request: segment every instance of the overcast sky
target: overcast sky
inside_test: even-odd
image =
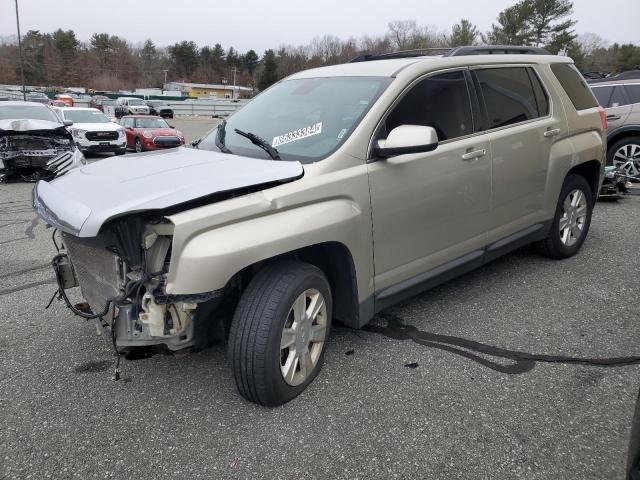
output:
[[[241,52],[253,48],[260,54],[266,49],[285,44],[299,45],[308,43],[313,37],[330,34],[345,38],[351,36],[376,35],[385,32],[387,23],[393,20],[414,20],[422,25],[431,25],[440,30],[447,30],[461,18],[468,18],[484,32],[488,29],[500,10],[514,4],[515,0],[394,0],[390,1],[370,0],[248,0],[216,0],[19,0],[21,27],[23,33],[31,29],[47,32],[60,28],[73,29],[81,40],[87,41],[93,32],[108,32],[125,38],[135,44],[149,37],[159,46],[166,46],[180,40],[193,40],[200,46],[220,43],[226,48],[233,46]],[[610,42],[632,42],[640,44],[640,0],[574,0],[574,17],[578,22],[576,29],[578,33],[594,32]],[[12,35],[16,33],[14,0],[0,0],[0,36]]]

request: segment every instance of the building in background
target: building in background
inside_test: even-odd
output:
[[[253,92],[252,88],[240,86],[236,86],[224,84],[209,84],[195,83],[173,82],[169,82],[163,85],[163,90],[176,91],[180,91],[186,96],[193,98],[205,98],[232,99],[251,98]]]

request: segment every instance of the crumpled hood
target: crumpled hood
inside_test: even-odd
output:
[[[33,191],[33,205],[36,213],[52,226],[79,237],[95,237],[104,223],[116,217],[139,211],[163,209],[213,194],[278,181],[292,180],[301,176],[304,171],[300,162],[264,160],[182,147],[177,149],[133,155],[112,157],[72,170],[51,182],[39,181]]]
[[[6,120],[0,120],[0,134],[7,133],[23,133],[27,134],[39,132],[54,132],[59,130],[61,134],[65,132],[66,127],[60,123],[43,120],[29,119],[8,119]]]

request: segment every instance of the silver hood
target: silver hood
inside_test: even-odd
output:
[[[300,162],[264,160],[182,147],[166,151],[113,157],[73,170],[50,182],[41,181],[35,186],[33,194],[33,205],[37,214],[52,226],[79,237],[95,237],[105,222],[122,215],[147,210],[159,210],[217,193],[278,181],[290,180],[300,177],[304,171]]]

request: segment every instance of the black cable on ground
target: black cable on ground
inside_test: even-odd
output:
[[[578,364],[602,367],[617,367],[627,365],[640,364],[640,356],[601,358],[574,357],[563,355],[555,355],[539,354],[510,350],[489,345],[463,338],[420,331],[414,326],[405,324],[402,318],[392,313],[382,313],[378,314],[387,321],[387,326],[367,325],[363,330],[400,340],[411,340],[418,344],[450,352],[472,360],[496,371],[511,374],[521,374],[534,368],[537,362],[571,364]],[[514,364],[504,365],[487,359],[471,352],[512,360]]]

